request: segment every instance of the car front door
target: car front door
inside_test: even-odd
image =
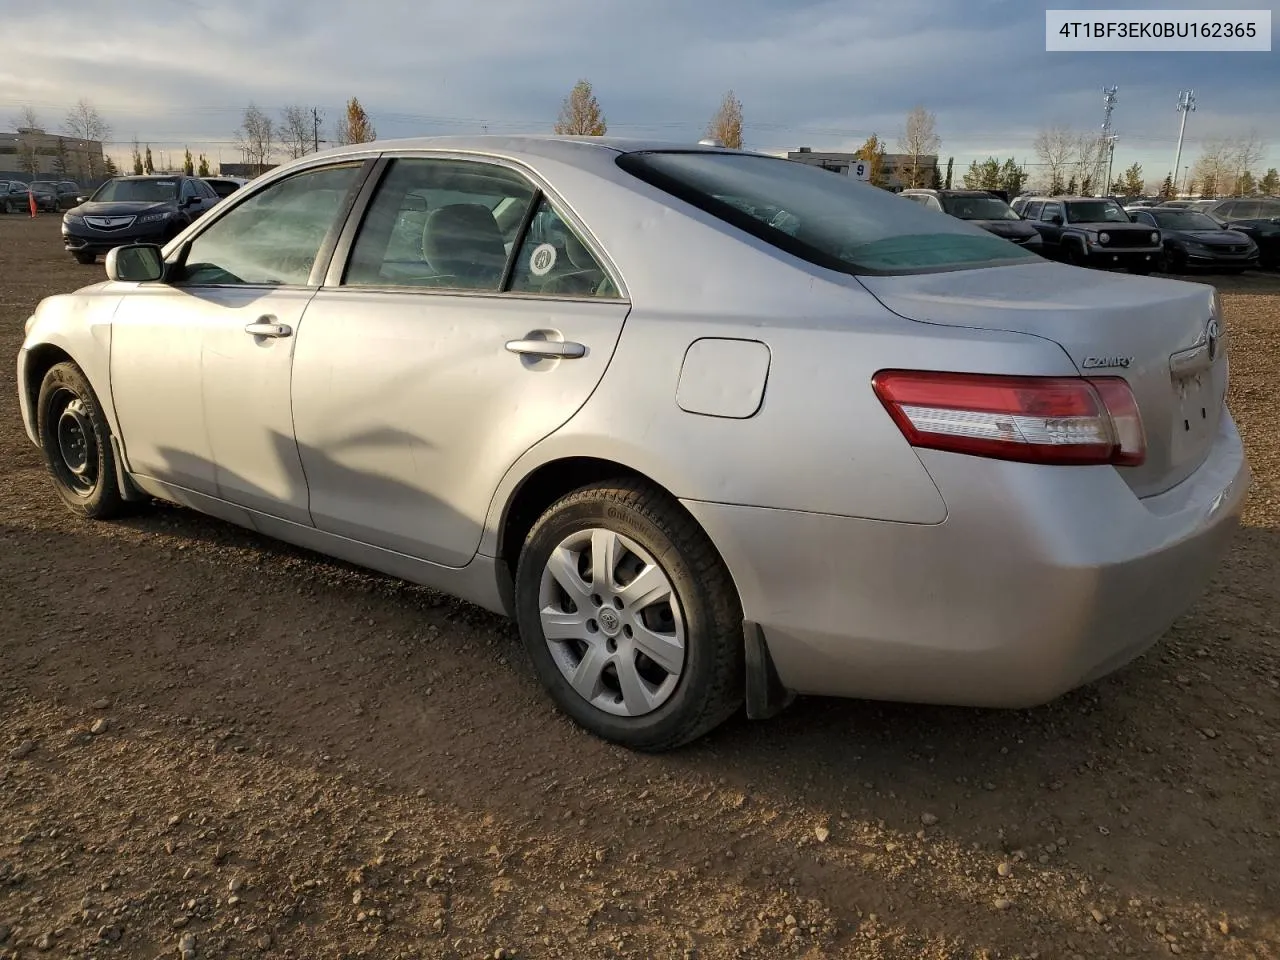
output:
[[[442,565],[463,566],[476,554],[491,499],[503,475],[522,454],[569,419],[583,405],[604,373],[630,308],[602,256],[551,200],[521,172],[497,161],[404,155],[389,162],[359,225],[348,223],[324,286],[307,309],[296,347],[293,376],[294,431],[311,493],[310,511],[317,528]]]
[[[290,401],[290,371],[299,322],[316,289],[324,263],[363,174],[359,161],[305,170],[271,184],[216,218],[174,254],[164,282],[140,284],[126,295],[112,323],[111,387],[127,462],[133,472],[242,507],[309,525],[306,484],[293,435]]]
[[[1055,252],[1059,250],[1063,228],[1063,205],[1059,202],[1045,202],[1035,226],[1040,232],[1048,250]]]

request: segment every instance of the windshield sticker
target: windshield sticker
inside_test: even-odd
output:
[[[551,243],[543,243],[536,247],[532,253],[530,261],[530,271],[537,276],[543,276],[550,272],[554,266],[557,258],[556,248]]]

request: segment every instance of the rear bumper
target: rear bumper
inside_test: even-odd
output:
[[[1251,478],[1234,421],[1226,414],[1208,460],[1186,481],[1160,496],[1139,501],[1112,467],[1041,467],[924,451],[922,457],[947,501],[949,517],[939,525],[894,523],[698,502],[685,502],[721,550],[741,593],[745,617],[760,624],[782,683],[798,693],[986,707],[1025,707],[1043,703],[1119,668],[1149,647],[1193,604],[1213,576],[1237,525]]]

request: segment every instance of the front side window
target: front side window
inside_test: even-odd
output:
[[[193,180],[183,180],[179,197],[184,201],[190,198],[196,197],[197,193]]]
[[[1055,216],[1061,216],[1062,212],[1061,204],[1057,202],[1044,203],[1040,219],[1043,221],[1049,221]]]
[[[517,252],[509,288],[513,292],[566,296],[616,298],[620,293],[594,256],[576,233],[544,198],[540,203]]]
[[[190,243],[179,283],[191,284],[238,285],[306,285],[317,256],[329,232],[335,228],[360,171],[359,161],[346,164],[306,171],[274,183],[220,216],[211,211],[210,215],[217,218]]]
[[[687,151],[644,151],[620,155],[618,166],[640,179],[792,255],[829,269],[852,274],[900,274],[983,267],[1038,259],[1038,255],[953,218],[935,217],[928,209],[917,209],[885,191],[794,161],[757,155]]]
[[[392,161],[357,232],[343,283],[349,286],[396,286],[497,292],[501,286],[509,257],[536,191],[526,179],[504,166],[467,160],[403,158]]]

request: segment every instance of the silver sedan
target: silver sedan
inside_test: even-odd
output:
[[[1037,705],[1120,667],[1155,642],[1207,584],[1226,548],[1251,482],[1240,438],[1226,406],[1227,332],[1215,292],[1202,284],[1100,273],[1049,262],[968,223],[938,216],[850,178],[773,157],[725,149],[603,139],[486,137],[374,142],[309,156],[254,180],[166,245],[118,247],[107,257],[107,281],[39,304],[17,361],[22,414],[63,502],[82,516],[105,519],[158,497],[357,564],[446,591],[514,618],[537,673],[559,707],[602,738],[653,751],[691,741],[739,711],[769,717],[798,693],[1000,707]]]

